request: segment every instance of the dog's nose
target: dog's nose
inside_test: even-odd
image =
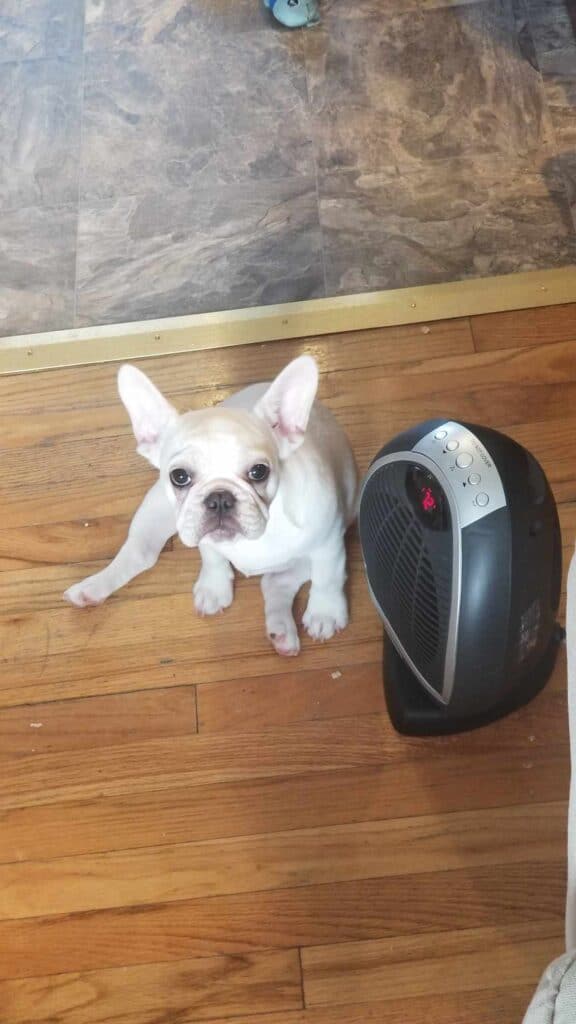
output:
[[[232,511],[236,503],[236,499],[230,491],[223,490],[211,492],[205,499],[204,502],[205,507],[211,512],[216,513],[221,516]]]

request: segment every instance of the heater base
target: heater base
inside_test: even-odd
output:
[[[446,735],[469,731],[489,724],[507,715],[530,701],[543,689],[554,667],[559,647],[565,636],[564,630],[558,625],[553,633],[549,646],[530,675],[524,678],[521,686],[508,693],[502,701],[480,712],[464,716],[451,712],[449,706],[442,705],[429,696],[424,688],[386,635],[384,639],[384,689],[389,716],[395,729],[401,734],[416,736],[431,736]]]

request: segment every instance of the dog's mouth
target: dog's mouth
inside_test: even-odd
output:
[[[215,540],[231,540],[243,533],[238,522],[233,519],[224,517],[220,517],[213,522],[205,522],[201,528],[200,540],[204,537],[209,536]]]
[[[186,546],[195,547],[205,538],[209,538],[214,541],[231,541],[241,536],[244,536],[244,532],[237,522],[228,520],[210,522],[205,521],[191,531],[185,524],[178,531],[182,543]]]

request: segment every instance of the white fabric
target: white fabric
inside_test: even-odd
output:
[[[576,1024],[576,552],[572,558],[568,574],[566,631],[568,674],[568,703],[571,761],[572,768],[568,817],[568,875],[566,909],[566,948],[568,952],[553,962],[545,971],[522,1024]]]
[[[567,593],[567,608],[566,631],[568,674],[568,702],[571,760],[572,769],[568,818],[568,875],[566,917],[566,950],[576,950],[576,552],[572,558],[568,574]]]
[[[524,1019],[523,1024],[575,1024],[576,1018],[576,953],[565,955],[552,962],[546,970],[543,976]]]

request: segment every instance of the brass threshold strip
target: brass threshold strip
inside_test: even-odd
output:
[[[393,290],[170,318],[8,337],[0,339],[0,375],[126,360],[289,339],[297,339],[345,332],[576,302],[576,265],[565,268]]]

